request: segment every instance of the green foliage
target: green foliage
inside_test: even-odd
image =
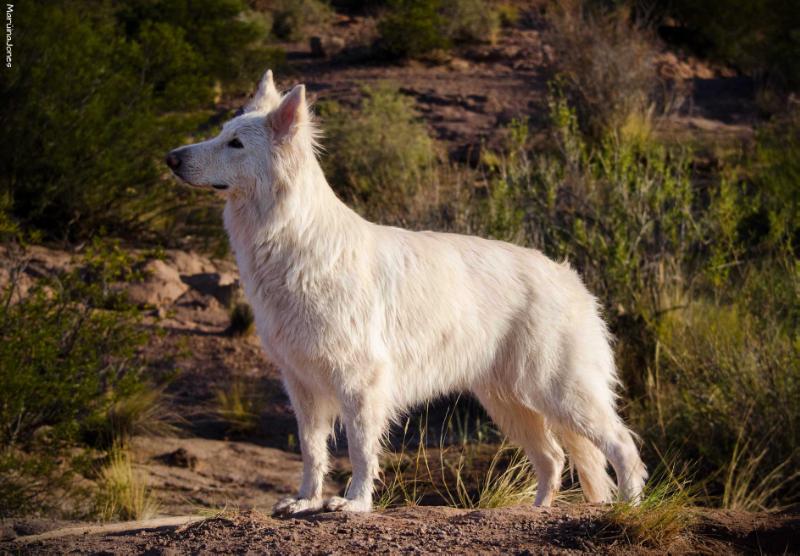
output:
[[[500,27],[500,12],[483,0],[456,0],[444,2],[440,0],[395,0],[389,3],[388,10],[379,22],[380,45],[389,56],[403,58],[418,58],[438,50],[446,50],[456,43],[493,42]]]
[[[121,2],[115,14],[128,39],[139,43],[142,49],[151,54],[144,69],[153,73],[145,76],[146,83],[152,83],[157,95],[167,90],[175,79],[191,78],[193,73],[200,76],[204,88],[208,93],[215,80],[228,82],[246,79],[249,87],[251,78],[274,60],[275,52],[264,47],[270,31],[266,21],[247,10],[247,4],[241,0],[146,0]],[[192,88],[190,97],[183,102],[202,103],[196,88]]]
[[[96,0],[82,3],[65,2],[25,3],[15,13],[15,25],[19,40],[14,67],[3,73],[0,115],[5,131],[0,140],[0,197],[8,208],[4,211],[26,229],[40,229],[52,238],[84,238],[103,228],[114,233],[129,234],[168,228],[164,217],[197,196],[164,181],[161,159],[168,148],[175,146],[206,115],[186,112],[209,106],[216,81],[226,83],[257,74],[274,55],[257,44],[261,33],[256,25],[239,20],[242,4],[229,0],[208,0],[200,3],[174,2],[107,2]]]
[[[693,193],[690,177],[688,152],[670,150],[651,142],[630,141],[616,135],[609,135],[597,145],[588,144],[578,129],[577,116],[564,101],[556,99],[551,104],[559,155],[543,155],[532,162],[520,157],[521,167],[508,177],[516,182],[511,189],[520,193],[529,208],[524,227],[528,239],[556,258],[567,258],[580,270],[600,298],[614,301],[617,313],[639,315],[650,319],[658,309],[657,293],[651,289],[651,284],[663,290],[681,275],[676,272],[691,255],[692,249],[702,239],[692,211]]]
[[[4,289],[0,311],[0,494],[5,512],[21,511],[29,497],[47,493],[47,489],[70,472],[70,466],[59,466],[56,459],[69,447],[82,441],[103,422],[113,419],[115,407],[145,390],[142,374],[143,366],[138,352],[149,336],[139,325],[139,315],[113,284],[129,277],[134,263],[118,247],[96,244],[87,254],[85,264],[58,278],[44,278],[37,282],[21,297],[16,290],[17,284],[14,280]],[[109,423],[101,428],[114,428]]]
[[[445,22],[440,13],[440,0],[393,0],[390,5],[388,12],[379,22],[379,31],[383,48],[390,56],[414,58],[438,49],[444,49],[449,47],[449,42],[447,38],[441,31]]]
[[[428,135],[425,125],[418,120],[412,100],[400,94],[390,84],[383,84],[375,88],[367,88],[361,105],[356,111],[330,101],[319,105],[326,132],[326,151],[331,154],[323,158],[326,174],[337,193],[356,206],[368,217],[395,221],[408,213],[415,196],[432,176],[433,164],[435,160],[434,144]]]
[[[320,0],[280,0],[274,8],[274,22],[271,30],[277,37],[287,40],[298,40],[303,38],[305,30],[310,26],[323,24],[332,20],[333,12],[327,2]]]
[[[444,24],[444,34],[456,43],[494,42],[500,27],[500,16],[499,11],[495,9],[485,0],[451,0],[443,4],[441,11]]]
[[[708,53],[725,62],[733,64],[753,74],[765,74],[777,84],[794,88],[800,85],[800,67],[797,62],[800,57],[800,11],[795,0],[716,0],[700,2],[689,0],[677,0],[669,4],[668,13],[678,19],[692,34],[692,42],[701,52]]]
[[[75,271],[55,280],[43,280],[35,284],[22,300],[13,303],[14,284],[3,291],[3,306],[0,312],[0,357],[2,372],[0,414],[0,446],[7,447],[28,443],[42,427],[49,427],[52,440],[72,440],[76,438],[83,422],[97,412],[102,412],[118,397],[129,393],[139,386],[141,367],[135,352],[147,338],[136,326],[138,315],[135,309],[124,306],[120,295],[107,287],[107,282],[119,278],[116,269],[89,263],[88,271],[101,270],[91,282],[86,282],[82,271]]]
[[[784,117],[780,118],[760,131],[755,155],[752,165],[755,169],[753,180],[756,191],[760,198],[761,210],[754,214],[755,218],[750,222],[757,225],[756,233],[751,233],[752,239],[758,239],[757,232],[766,230],[766,240],[773,246],[784,246],[787,251],[796,255],[800,246],[800,170],[800,109],[796,109]]]

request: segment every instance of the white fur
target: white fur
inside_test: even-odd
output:
[[[569,265],[554,262],[536,250],[470,236],[407,230],[370,224],[339,201],[327,183],[314,153],[314,133],[301,85],[281,99],[268,72],[244,114],[227,123],[217,138],[173,151],[183,161],[176,173],[193,186],[228,185],[224,219],[266,354],[279,367],[298,422],[304,469],[298,496],[278,502],[275,511],[289,514],[323,508],[370,511],[381,440],[391,420],[412,406],[455,391],[472,391],[501,429],[525,449],[536,470],[540,485],[535,504],[548,506],[559,487],[565,456],[558,439],[565,443],[578,470],[586,497],[593,502],[610,501],[613,487],[606,471],[606,458],[615,469],[621,497],[636,501],[647,475],[630,432],[615,411],[616,372],[608,334],[595,300]],[[344,421],[354,476],[345,498],[322,499],[323,479],[328,467],[328,439],[336,418]],[[245,148],[227,146],[233,137],[240,139]]]

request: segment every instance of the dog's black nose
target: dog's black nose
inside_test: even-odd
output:
[[[175,170],[179,168],[181,164],[181,159],[172,152],[170,152],[166,157],[165,161],[168,166],[173,170]]]

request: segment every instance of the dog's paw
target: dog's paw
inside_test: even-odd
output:
[[[324,508],[329,511],[368,512],[372,510],[372,505],[371,500],[352,500],[342,497],[334,496],[324,501]]]
[[[321,510],[323,507],[323,503],[322,499],[313,499],[293,497],[287,497],[278,501],[273,507],[273,515],[297,515]]]

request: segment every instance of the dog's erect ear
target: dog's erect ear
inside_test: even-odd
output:
[[[275,108],[280,102],[280,96],[274,84],[272,71],[268,69],[262,78],[260,82],[257,90],[253,97],[244,109],[244,113],[255,111],[269,111]]]
[[[283,141],[291,139],[297,132],[301,125],[305,124],[308,120],[308,111],[305,99],[305,86],[301,84],[294,87],[281,101],[277,108],[270,113],[267,117],[266,124],[272,131],[277,141]]]

